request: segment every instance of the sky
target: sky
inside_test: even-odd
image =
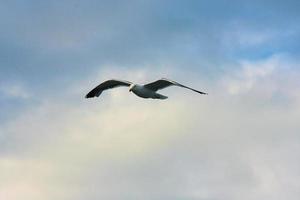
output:
[[[94,200],[98,199],[117,200],[143,199],[148,200],[286,200],[298,200],[300,195],[300,95],[298,91],[300,84],[300,1],[292,0],[243,1],[239,0],[186,0],[133,0],[129,1],[107,0],[84,0],[38,1],[0,0],[0,199],[11,200]],[[163,77],[169,78],[210,94],[203,96],[181,88],[171,87],[160,92],[170,98],[164,101],[138,98],[128,92],[128,88],[120,88],[104,92],[98,99],[84,99],[85,94],[102,81],[113,78],[127,80],[141,84],[153,81]]]

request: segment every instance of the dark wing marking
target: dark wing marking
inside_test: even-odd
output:
[[[148,84],[146,84],[143,86],[154,91],[160,90],[173,85],[181,87],[192,90],[192,91],[202,94],[207,94],[207,93],[199,91],[194,89],[181,84],[176,82],[172,80],[168,80],[168,79],[163,78],[161,79]]]
[[[111,79],[113,80],[108,80],[102,83],[89,92],[85,97],[86,98],[99,97],[100,95],[104,90],[113,88],[121,86],[127,86],[127,87],[131,85],[132,83],[128,81],[118,80],[117,80]]]

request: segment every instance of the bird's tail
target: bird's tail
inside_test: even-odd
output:
[[[155,93],[155,94],[154,98],[157,99],[163,99],[161,100],[166,99],[169,97],[159,94],[160,93]]]

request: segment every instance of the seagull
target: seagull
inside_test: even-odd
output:
[[[167,99],[168,97],[161,94],[157,93],[157,91],[165,88],[171,86],[177,86],[185,88],[201,94],[207,95],[207,93],[199,91],[181,84],[176,82],[175,81],[164,78],[163,78],[147,84],[142,85],[133,83],[128,81],[112,79],[105,81],[97,86],[88,93],[84,98],[88,98],[99,97],[104,90],[111,89],[117,87],[124,86],[129,87],[129,92],[133,92],[136,95],[142,98],[163,99]]]

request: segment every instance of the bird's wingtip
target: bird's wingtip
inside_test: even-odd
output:
[[[85,98],[90,98],[94,97],[94,96],[88,93],[89,94],[85,95]]]

